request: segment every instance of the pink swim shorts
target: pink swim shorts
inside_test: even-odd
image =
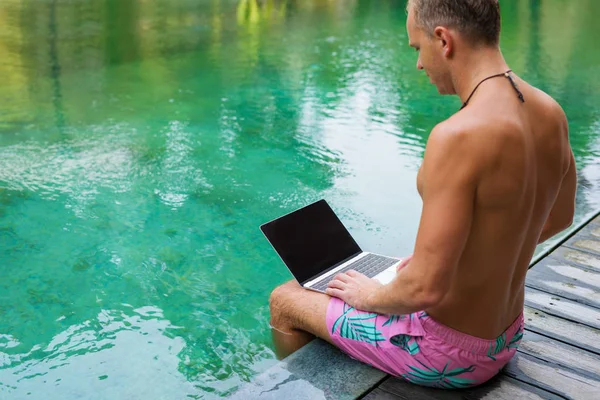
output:
[[[340,299],[332,298],[328,306],[326,321],[329,333],[335,345],[353,358],[377,368],[389,374],[403,378],[415,384],[432,387],[451,389],[467,388],[481,384],[495,376],[514,356],[523,335],[524,319],[522,313],[496,340],[485,340],[459,332],[437,322],[422,311],[407,315],[388,315],[366,312],[354,309]]]

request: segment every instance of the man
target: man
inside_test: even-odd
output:
[[[546,94],[529,85],[510,71],[499,49],[500,15],[498,0],[409,0],[407,26],[410,46],[418,52],[417,69],[424,71],[441,94],[457,94],[464,104],[460,111],[434,128],[427,143],[424,159],[417,178],[417,187],[424,203],[413,256],[405,259],[392,283],[383,285],[356,272],[338,275],[329,285],[326,295],[302,289],[296,282],[288,282],[273,291],[270,301],[274,341],[280,357],[289,354],[317,336],[337,346],[351,356],[389,373],[418,384],[448,388],[461,388],[481,384],[495,375],[513,356],[522,336],[525,276],[536,245],[569,227],[572,223],[576,185],[576,167],[569,143],[566,117],[560,106]]]

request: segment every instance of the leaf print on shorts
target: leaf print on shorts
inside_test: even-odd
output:
[[[334,322],[332,329],[332,335],[339,328],[339,335],[343,338],[364,342],[376,346],[378,342],[385,341],[383,334],[376,328],[376,321],[377,313],[366,313],[344,304],[344,313]]]
[[[410,371],[407,373],[402,375],[403,378],[411,382],[419,385],[447,389],[457,389],[470,387],[475,384],[475,380],[460,377],[460,375],[471,373],[475,371],[475,366],[472,365],[466,368],[459,368],[448,371],[449,361],[441,372],[435,368],[427,366],[420,362],[419,363],[424,368],[421,368],[410,366]]]

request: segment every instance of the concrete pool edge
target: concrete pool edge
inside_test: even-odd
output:
[[[250,382],[231,395],[230,399],[311,399],[355,399],[365,394],[387,376],[385,373],[355,360],[346,355],[330,344],[320,339],[315,339],[310,343],[256,377]]]

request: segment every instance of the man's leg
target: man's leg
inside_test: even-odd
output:
[[[330,297],[324,294],[304,289],[296,281],[292,280],[276,288],[270,296],[271,321],[272,333],[277,355],[280,359],[285,357],[297,350],[312,340],[316,336],[332,343],[326,324],[326,315]]]

